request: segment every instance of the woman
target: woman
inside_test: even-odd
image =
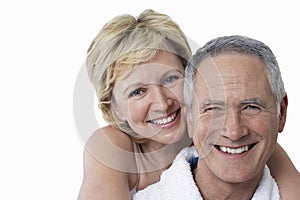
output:
[[[191,144],[191,140],[187,138],[185,123],[185,111],[182,94],[184,69],[191,55],[190,49],[185,36],[176,23],[169,17],[151,10],[146,10],[136,18],[129,15],[117,16],[103,27],[90,46],[86,62],[89,78],[95,87],[99,103],[104,118],[110,125],[97,130],[87,142],[84,154],[84,178],[78,199],[130,199],[132,193],[158,181],[162,171],[170,165],[176,155],[183,147]],[[279,147],[270,161],[270,168],[279,184],[282,194],[289,193],[289,188],[284,187],[290,180],[295,180],[293,175],[297,173],[284,151]],[[287,175],[287,170],[290,174],[286,179]]]

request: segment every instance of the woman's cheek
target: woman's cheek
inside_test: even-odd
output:
[[[170,91],[176,100],[181,103],[184,103],[183,94],[183,84],[179,84],[170,89]]]

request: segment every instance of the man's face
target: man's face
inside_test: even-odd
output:
[[[194,88],[195,94],[193,100],[192,109],[189,121],[189,133],[200,156],[199,169],[203,173],[223,181],[233,183],[244,182],[260,176],[267,161],[274,149],[276,143],[278,132],[282,131],[285,120],[277,114],[275,99],[271,90],[265,71],[265,64],[256,57],[230,53],[232,54],[225,54],[203,60],[199,66],[195,81]]]

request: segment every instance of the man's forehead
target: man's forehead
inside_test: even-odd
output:
[[[203,79],[202,80],[207,83],[208,87],[210,84],[208,83],[222,83],[225,81],[232,81],[236,80],[240,81],[245,80],[255,80],[253,79],[261,80],[265,79],[266,75],[266,67],[265,63],[255,56],[239,54],[223,54],[216,56],[203,59],[197,68],[195,78],[199,80]]]
[[[254,95],[259,90],[265,90],[269,84],[265,72],[266,68],[264,63],[256,57],[252,56],[241,55],[239,54],[235,55],[229,54],[231,55],[221,55],[214,57],[209,57],[203,60],[198,67],[195,75],[194,86],[194,91],[199,97],[208,96],[213,99],[224,99],[226,93],[230,92],[232,96],[232,94],[236,95],[239,93],[246,96],[247,93]]]

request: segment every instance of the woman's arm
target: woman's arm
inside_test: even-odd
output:
[[[84,176],[81,188],[79,193],[78,200],[89,200],[98,199],[113,200],[118,199],[123,200],[130,200],[130,189],[135,183],[137,179],[137,175],[133,173],[129,173],[125,170],[128,169],[134,170],[135,166],[135,160],[132,154],[133,151],[131,139],[125,134],[111,127],[105,127],[94,133],[92,137],[89,140],[84,151]]]
[[[280,191],[282,200],[295,200],[299,199],[300,195],[300,175],[287,154],[282,147],[281,147],[278,143],[274,152],[268,161],[268,165],[271,171],[272,176],[273,176],[278,184]]]
[[[109,200],[120,199],[129,200],[130,196],[128,184],[128,178],[126,174],[122,172],[117,171],[104,165],[92,156],[89,152],[85,151],[84,154],[84,177],[82,185],[80,191],[78,199],[79,200],[105,199]]]

